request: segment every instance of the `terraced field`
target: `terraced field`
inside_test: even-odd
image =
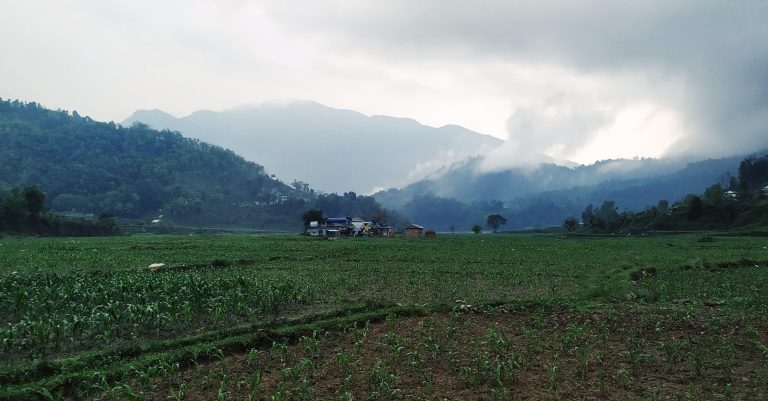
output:
[[[361,399],[764,399],[768,397],[768,238],[714,236],[712,242],[700,242],[700,235],[633,237],[576,237],[501,235],[443,235],[434,240],[376,239],[321,240],[287,235],[241,236],[142,236],[82,239],[0,238],[0,399]],[[147,267],[155,262],[166,266],[154,272]]]

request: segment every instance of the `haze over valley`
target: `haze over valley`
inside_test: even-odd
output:
[[[291,6],[261,1],[218,2],[203,0],[191,3],[104,2],[97,6],[74,2],[64,8],[55,2],[9,3],[0,17],[0,34],[16,39],[0,42],[5,61],[0,67],[0,88],[0,97],[17,101],[6,104],[4,152],[22,168],[6,164],[0,190],[39,184],[48,193],[47,207],[154,220],[158,216],[190,224],[239,224],[251,228],[300,227],[299,210],[338,196],[326,213],[357,214],[337,208],[342,199],[364,199],[369,209],[392,214],[392,221],[420,223],[439,230],[481,222],[487,214],[505,214],[510,228],[556,225],[590,205],[612,200],[620,211],[641,211],[663,200],[675,203],[717,184],[730,189],[745,157],[762,155],[768,147],[768,98],[763,71],[768,67],[768,29],[761,18],[767,5],[753,0],[726,7],[713,3],[693,5],[685,1],[650,1],[614,9],[599,2],[538,4],[532,1],[490,2],[481,6],[457,2],[374,2],[320,1]],[[250,189],[236,188],[238,173],[202,156],[194,171],[185,159],[206,143],[215,154],[220,148],[260,169],[259,183]],[[66,148],[66,135],[83,142],[71,160],[48,158],[21,137],[16,125],[52,135],[50,152]],[[163,153],[161,162],[140,149],[143,142],[131,132],[175,139],[183,154]],[[95,146],[103,136],[83,137],[82,126],[106,134],[111,120],[122,126],[120,141],[137,152]],[[113,165],[164,164],[165,172],[142,169],[125,174]],[[43,110],[67,110],[55,128]],[[81,176],[78,180],[56,170],[68,166]],[[270,209],[289,201],[298,203],[279,212]],[[251,172],[242,177],[244,187],[254,184]],[[199,183],[190,178],[205,171]]]

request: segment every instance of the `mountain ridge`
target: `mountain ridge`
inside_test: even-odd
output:
[[[437,128],[424,125],[413,119],[380,115],[366,115],[352,110],[331,108],[315,102],[298,101],[285,103],[266,103],[255,108],[239,108],[220,111],[200,110],[183,117],[174,117],[167,113],[148,110],[138,111],[124,121],[124,125],[141,122],[157,129],[168,129],[233,150],[247,159],[269,166],[270,171],[285,179],[303,181],[318,189],[333,192],[353,191],[370,194],[375,188],[400,186],[415,180],[441,166],[491,149],[503,143],[500,139],[451,124]]]

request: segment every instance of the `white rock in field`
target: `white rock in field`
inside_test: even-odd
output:
[[[149,265],[149,270],[154,272],[159,270],[165,267],[166,266],[165,263],[154,263]]]

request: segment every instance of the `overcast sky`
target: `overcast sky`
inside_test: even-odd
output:
[[[99,120],[121,121],[137,109],[158,108],[181,117],[199,109],[219,110],[272,100],[303,99],[366,113],[410,117],[430,126],[456,124],[510,141],[491,158],[500,163],[538,153],[584,162],[607,158],[675,154],[714,156],[757,150],[768,144],[768,1],[756,1],[556,1],[346,0],[272,1],[216,0],[155,1],[141,0],[0,0],[0,97],[39,102],[48,107],[74,110]]]

